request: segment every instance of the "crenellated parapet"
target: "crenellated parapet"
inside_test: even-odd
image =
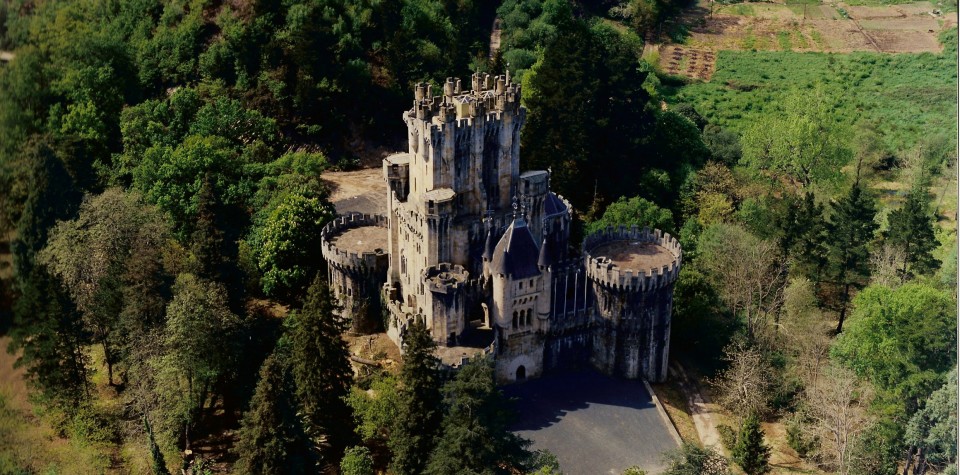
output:
[[[385,244],[388,224],[385,216],[354,213],[343,216],[339,216],[321,229],[321,247],[322,255],[330,265],[342,271],[353,273],[362,273],[377,269],[387,252]],[[344,236],[350,231],[365,227],[374,228],[368,231],[374,234],[382,231],[382,235],[370,240],[366,243],[358,242],[351,242],[348,246],[337,242],[338,238]]]
[[[669,234],[657,229],[619,226],[611,227],[586,237],[583,246],[583,259],[585,271],[590,279],[605,288],[618,291],[641,292],[662,288],[675,282],[680,270],[682,259],[682,251],[678,240]]]
[[[469,287],[476,285],[476,281],[471,281],[469,273],[463,266],[446,263],[441,263],[436,266],[430,266],[422,271],[421,277],[428,289],[432,292],[446,294],[450,294],[458,291],[469,290]]]
[[[494,76],[484,73],[474,73],[471,79],[471,90],[465,90],[460,79],[447,78],[443,86],[443,94],[434,96],[432,86],[425,83],[415,85],[415,96],[413,114],[417,119],[428,121],[434,118],[441,124],[457,120],[468,120],[488,114],[498,114],[504,112],[517,112],[520,106],[521,86],[511,81],[509,74]]]

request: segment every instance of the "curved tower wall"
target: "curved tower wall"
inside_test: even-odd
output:
[[[388,255],[384,249],[358,253],[338,248],[331,240],[349,229],[366,226],[377,226],[387,233],[387,221],[383,216],[358,214],[337,217],[321,230],[322,254],[328,264],[328,281],[331,289],[343,308],[343,313],[351,317],[351,330],[360,333],[368,333],[378,330],[383,324],[383,310],[380,294],[380,288],[386,279],[388,264]]]
[[[597,327],[593,333],[591,363],[601,371],[632,379],[641,377],[654,383],[666,380],[668,359],[674,284],[679,273],[682,257],[680,246],[675,238],[658,230],[619,227],[610,228],[585,239],[584,267],[596,297]],[[639,272],[631,269],[622,269],[604,256],[592,256],[590,250],[614,241],[646,242],[662,246],[674,256],[668,265]]]

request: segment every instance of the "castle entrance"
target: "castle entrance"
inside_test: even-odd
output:
[[[516,381],[524,381],[526,378],[526,371],[524,366],[522,365],[521,365],[517,368],[516,373]]]

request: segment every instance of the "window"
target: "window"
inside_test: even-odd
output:
[[[523,281],[520,281],[519,284],[519,289],[523,290]]]
[[[518,326],[518,314],[515,310],[513,313],[512,328],[516,329]]]

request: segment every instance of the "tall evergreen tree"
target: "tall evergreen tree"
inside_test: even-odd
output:
[[[80,315],[66,291],[42,267],[33,269],[29,277],[20,286],[21,294],[14,307],[14,327],[11,333],[12,340],[9,350],[14,351],[23,350],[15,365],[26,368],[27,381],[48,401],[69,409],[75,407],[89,396],[89,382],[87,378],[87,368],[88,358],[82,347],[90,342],[84,331]]]
[[[531,443],[508,430],[510,415],[506,407],[506,400],[496,387],[492,359],[480,357],[472,360],[459,371],[455,379],[443,386],[444,404],[449,410],[443,421],[442,434],[427,466],[426,473],[440,475],[455,473],[515,473],[521,471],[531,455],[525,448]]]
[[[906,280],[915,276],[932,272],[939,267],[940,262],[932,256],[932,252],[938,245],[934,231],[934,224],[935,217],[929,208],[929,200],[923,188],[914,188],[908,195],[903,207],[890,213],[888,218],[889,228],[885,236],[887,242],[904,251],[905,255],[903,266],[900,271],[902,280]]]
[[[436,345],[423,322],[418,320],[411,324],[404,338],[405,347],[401,377],[400,411],[388,441],[388,446],[393,454],[391,470],[399,475],[418,474],[422,473],[426,466],[442,421],[439,364],[439,360],[435,355]]]
[[[763,432],[761,428],[759,419],[755,414],[751,414],[744,422],[738,435],[736,443],[731,452],[732,458],[744,471],[748,475],[760,475],[770,471],[769,463],[770,449],[763,441]]]
[[[806,192],[801,200],[791,203],[787,210],[781,226],[783,233],[780,242],[781,249],[790,259],[797,272],[815,282],[819,282],[821,275],[827,263],[827,255],[828,251],[825,245],[827,234],[826,224],[824,220],[824,207],[816,203],[812,192]]]
[[[281,353],[274,352],[264,362],[260,370],[260,377],[249,409],[244,415],[235,452],[240,456],[235,468],[239,474],[273,474],[280,473],[293,474],[312,473],[315,462],[312,456],[311,445],[298,414],[294,383],[289,365]]]
[[[324,464],[338,465],[346,447],[354,445],[353,416],[350,407],[344,399],[349,393],[353,375],[347,346],[341,335],[346,328],[346,323],[338,314],[338,309],[326,282],[317,276],[308,290],[302,309],[288,317],[292,371],[297,389],[297,394],[306,420],[308,432],[315,437],[323,440],[321,451]]]
[[[829,280],[839,287],[839,298],[837,303],[839,314],[837,333],[841,332],[849,305],[852,290],[861,288],[868,283],[870,275],[870,265],[868,245],[873,239],[877,225],[874,219],[876,212],[872,200],[865,195],[858,182],[851,187],[848,194],[831,203],[831,214],[826,226],[830,235],[827,240],[828,252],[827,274]]]

